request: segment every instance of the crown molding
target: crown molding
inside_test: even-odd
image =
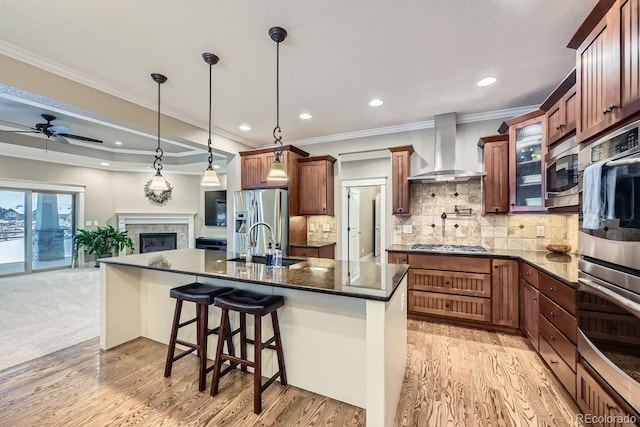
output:
[[[287,141],[287,143],[298,146],[326,143],[373,136],[411,131],[427,129],[434,127],[434,120],[423,121],[358,131],[344,133],[324,136],[291,141]],[[457,123],[462,124],[492,120],[510,118],[537,109],[538,105],[534,105],[493,111],[457,116]]]

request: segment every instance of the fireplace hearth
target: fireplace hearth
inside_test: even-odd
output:
[[[140,233],[139,240],[139,247],[140,253],[145,253],[176,249],[177,249],[177,233]]]

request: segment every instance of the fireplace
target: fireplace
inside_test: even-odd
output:
[[[177,249],[177,233],[140,233],[139,240],[139,247],[140,253],[144,253],[168,250]]]
[[[133,253],[141,253],[140,248],[141,248],[139,235],[146,233],[177,233],[177,238],[176,249],[195,248],[194,223],[195,213],[170,213],[148,212],[146,213],[117,213],[118,228],[121,230],[126,230],[134,243],[134,249]],[[120,256],[125,255],[125,251],[121,251]]]

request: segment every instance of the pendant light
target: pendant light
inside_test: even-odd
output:
[[[201,182],[201,186],[220,186],[221,184],[215,171],[212,166],[213,157],[212,148],[211,130],[212,112],[212,66],[216,64],[219,60],[217,55],[210,53],[203,53],[202,56],[206,64],[209,64],[209,116],[208,139],[208,166],[203,175]]]
[[[279,43],[285,40],[287,33],[285,29],[280,27],[273,27],[269,29],[269,34],[272,40],[276,42],[277,46],[276,77],[276,109],[277,117],[276,126],[273,131],[274,143],[276,147],[274,151],[275,156],[268,175],[267,177],[267,181],[287,181],[288,179],[285,168],[281,160],[282,151],[282,142],[281,129],[279,123]]]
[[[160,146],[160,85],[164,83],[168,79],[164,75],[156,73],[152,73],[151,76],[154,81],[158,84],[158,107],[157,111],[158,117],[157,145],[155,159],[152,166],[156,169],[156,174],[153,178],[149,188],[155,192],[161,192],[169,189],[168,185],[161,173],[162,167],[163,169],[162,162],[163,151]]]

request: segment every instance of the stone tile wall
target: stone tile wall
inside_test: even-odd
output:
[[[482,215],[481,183],[477,181],[460,183],[411,183],[411,209],[412,215],[408,217],[394,216],[394,226],[392,240],[392,244],[410,244],[419,243],[481,245],[488,249],[517,249],[544,250],[547,243],[571,243],[574,253],[577,248],[578,221],[577,214],[562,215],[546,214]],[[471,208],[472,215],[455,215],[455,206],[463,210]],[[536,237],[536,229],[539,225],[544,226],[544,237]],[[443,212],[448,213],[443,225],[441,216]],[[403,229],[405,225],[411,225],[411,231]]]
[[[310,241],[333,242],[337,242],[338,236],[338,232],[336,224],[336,218],[333,216],[307,216],[307,240]],[[323,231],[323,225],[325,224],[329,225],[329,231]],[[310,231],[312,227],[315,231]]]

